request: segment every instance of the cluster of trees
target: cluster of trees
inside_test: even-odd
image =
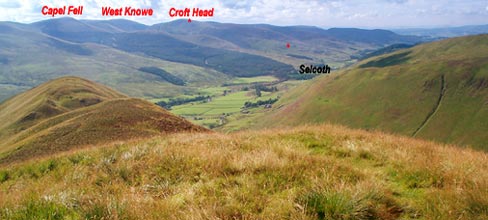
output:
[[[313,78],[319,75],[320,74],[291,74],[287,77],[289,77],[289,79],[296,80],[308,80]]]
[[[287,74],[291,73],[296,72],[293,66],[279,62],[273,60],[268,58],[249,54],[232,52],[232,53],[227,52],[213,56],[207,58],[207,65],[225,74],[233,76],[242,77],[251,77],[267,75],[272,75],[277,77],[281,79],[286,79]]]
[[[276,86],[268,87],[261,84],[257,84],[254,86],[256,94],[257,97],[261,97],[262,94],[261,91],[270,92],[274,92],[278,91],[277,87]]]
[[[271,86],[269,87],[262,84],[255,84],[254,87],[257,90],[268,92],[277,92],[278,90],[276,86]]]
[[[167,103],[166,101],[162,101],[155,103],[155,104],[164,108],[168,110],[170,110],[172,106],[182,105],[187,103],[194,102],[203,101],[205,102],[212,97],[208,96],[198,96],[196,97],[188,98],[184,98],[170,99]]]
[[[245,102],[243,109],[244,108],[252,108],[261,106],[266,105],[270,105],[278,101],[278,98],[273,99],[271,98],[267,100],[260,100],[256,102]]]
[[[167,72],[164,70],[157,67],[143,67],[138,69],[140,70],[140,71],[152,74],[158,76],[164,80],[172,84],[176,85],[183,86],[186,84],[185,81],[178,77],[171,74],[172,73]]]
[[[261,93],[262,91],[267,92],[277,92],[278,90],[279,89],[275,86],[273,86],[269,87],[262,84],[255,84],[250,88],[253,88],[255,91],[257,97],[261,97],[262,93]],[[242,91],[248,91],[251,89],[248,87],[244,87],[243,86]]]
[[[300,59],[312,60],[314,59],[306,56],[305,56],[293,54],[287,54],[287,56]]]

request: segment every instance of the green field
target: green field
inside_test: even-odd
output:
[[[260,76],[256,77],[239,77],[233,80],[232,83],[235,84],[247,84],[254,83],[269,82],[273,82],[279,80],[279,79],[273,76]]]
[[[171,111],[175,114],[185,117],[195,123],[201,125],[208,127],[212,127],[220,123],[220,117],[223,115],[227,115],[240,114],[245,102],[249,101],[251,102],[255,102],[259,100],[266,100],[271,98],[275,98],[278,96],[276,94],[267,92],[262,92],[262,97],[256,97],[254,92],[246,91],[239,91],[230,93],[224,96],[223,95],[215,97],[209,102],[199,102],[186,104],[173,107]],[[199,120],[195,120],[196,117]]]
[[[173,108],[172,112],[179,115],[200,115],[204,114],[209,115],[214,115],[226,113],[232,113],[239,112],[241,107],[243,106],[246,101],[253,98],[248,94],[250,92],[240,91],[242,92],[237,92],[224,96],[218,97],[214,99],[210,102],[204,103],[194,103],[177,106]]]
[[[199,95],[207,95],[211,97],[211,101],[202,101],[189,103],[172,107],[171,112],[186,118],[196,124],[211,128],[219,127],[219,130],[231,131],[238,130],[247,126],[246,121],[256,116],[263,107],[257,107],[243,110],[245,102],[251,102],[264,101],[277,98],[283,95],[291,88],[302,83],[302,81],[286,81],[272,85],[278,88],[278,91],[272,92],[261,92],[261,97],[257,97],[253,86],[257,83],[263,83],[276,82],[277,78],[270,76],[260,76],[262,77],[240,78],[235,78],[231,85],[216,87],[209,87],[199,90],[197,94],[179,96],[174,98],[187,98]],[[151,101],[167,101],[170,99],[155,99]],[[247,87],[247,91],[242,91]],[[225,118],[222,122],[220,118]],[[225,95],[223,91],[227,91]],[[228,129],[226,125],[230,125]]]

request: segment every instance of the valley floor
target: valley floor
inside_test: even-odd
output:
[[[144,140],[119,143],[95,149],[89,149],[6,167],[0,168],[0,219],[7,219],[352,219],[488,219],[488,157],[484,152],[439,145],[425,141],[328,125],[287,129],[244,132],[229,134],[214,133],[208,134],[183,133]]]

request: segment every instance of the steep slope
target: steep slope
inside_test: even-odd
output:
[[[80,151],[11,166],[0,166],[0,218],[5,219],[277,219],[355,219],[360,220],[383,219],[387,220],[398,219],[480,220],[488,218],[488,159],[486,153],[402,137],[348,129],[336,126],[322,125],[294,128],[244,132],[229,134],[176,134],[144,140],[121,142],[100,148]]]
[[[195,126],[151,103],[142,100],[130,98],[104,86],[76,77],[65,77],[51,81],[8,100],[0,106],[0,120],[2,124],[0,128],[0,159],[3,163],[31,158],[68,150],[77,147],[120,140],[146,137],[158,134],[182,131],[204,131],[205,129]]]
[[[488,101],[488,34],[450,39],[423,45],[368,59],[342,72],[318,78],[316,82],[310,83],[285,96],[274,111],[260,122],[260,126],[268,125],[273,126],[329,122],[342,124],[353,127],[380,130],[461,145],[471,145],[476,148],[488,150]]]

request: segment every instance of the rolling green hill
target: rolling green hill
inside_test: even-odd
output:
[[[348,69],[318,78],[284,96],[280,103],[275,104],[275,109],[258,123],[257,126],[275,126],[330,122],[358,128],[374,129],[459,145],[470,145],[475,148],[488,150],[488,101],[488,35],[473,36],[456,38],[426,44],[384,55],[367,59]]]
[[[0,140],[0,163],[4,163],[23,160],[69,150],[78,147],[87,146],[95,144],[146,137],[166,133],[181,131],[204,131],[205,129],[193,125],[185,120],[174,115],[153,104],[143,100],[130,98],[107,87],[76,77],[64,77],[46,83],[10,99],[0,105]]]
[[[126,98],[128,97],[104,86],[80,78],[70,77],[65,77],[44,84],[28,91],[20,94],[6,101],[0,105],[0,121],[2,121],[0,129],[4,135],[9,136],[12,134],[5,133],[6,130],[15,131],[23,130],[44,119],[86,106],[88,106],[102,102],[106,100],[120,98]]]

